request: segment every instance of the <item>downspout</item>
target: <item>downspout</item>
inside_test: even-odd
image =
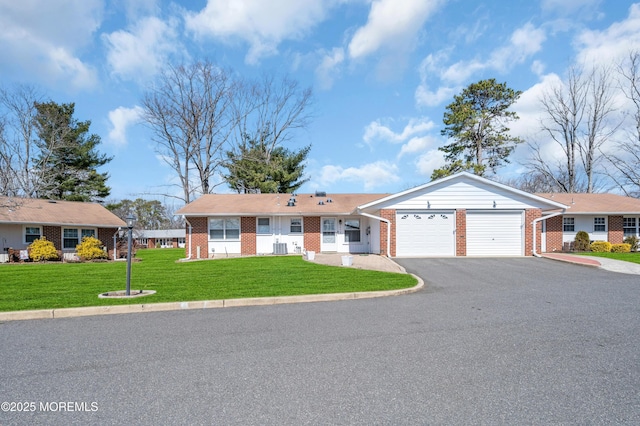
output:
[[[532,250],[533,256],[538,257],[542,257],[541,255],[536,252],[537,241],[536,240],[536,234],[537,236],[536,227],[537,223],[543,220],[545,220],[556,216],[565,214],[565,211],[561,211],[563,212],[559,212],[553,213],[549,215],[534,219],[532,222],[533,229],[532,234],[533,232],[533,246]]]
[[[184,219],[188,226],[189,245],[188,250],[188,254],[187,258],[181,260],[189,260],[191,259],[192,251],[192,226],[186,217],[187,216],[183,216],[183,220]]]
[[[119,226],[115,234],[114,232],[113,239],[114,243],[113,245],[114,249],[113,258],[114,261],[117,260],[117,237],[119,234],[121,230],[121,226],[120,228]]]
[[[356,212],[360,215],[367,217],[385,222],[387,225],[387,247],[386,254],[387,252],[387,257],[391,258],[390,251],[391,229],[391,224],[390,220],[384,218],[360,211],[359,209],[356,209]]]

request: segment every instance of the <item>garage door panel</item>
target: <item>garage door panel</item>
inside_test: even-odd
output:
[[[455,252],[454,240],[455,214],[451,211],[398,211],[396,221],[396,256],[453,256]]]
[[[466,218],[466,226],[467,256],[519,256],[523,255],[523,240],[522,236],[523,222],[523,214],[521,211],[503,212],[468,212]]]

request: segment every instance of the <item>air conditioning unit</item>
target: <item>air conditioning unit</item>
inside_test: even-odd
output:
[[[287,249],[287,244],[285,243],[274,243],[273,246],[273,254],[276,255],[283,255],[288,254]]]

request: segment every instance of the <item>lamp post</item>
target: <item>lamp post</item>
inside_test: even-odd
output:
[[[126,289],[126,296],[130,296],[130,288],[131,266],[131,262],[132,240],[132,230],[135,224],[136,218],[132,215],[126,216],[126,222],[128,230],[128,238],[127,261],[127,266]]]

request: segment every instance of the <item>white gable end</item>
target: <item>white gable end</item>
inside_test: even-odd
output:
[[[391,209],[507,209],[520,209],[537,208],[542,207],[527,197],[523,196],[479,182],[458,181],[443,185],[435,185],[377,205],[378,208]]]

